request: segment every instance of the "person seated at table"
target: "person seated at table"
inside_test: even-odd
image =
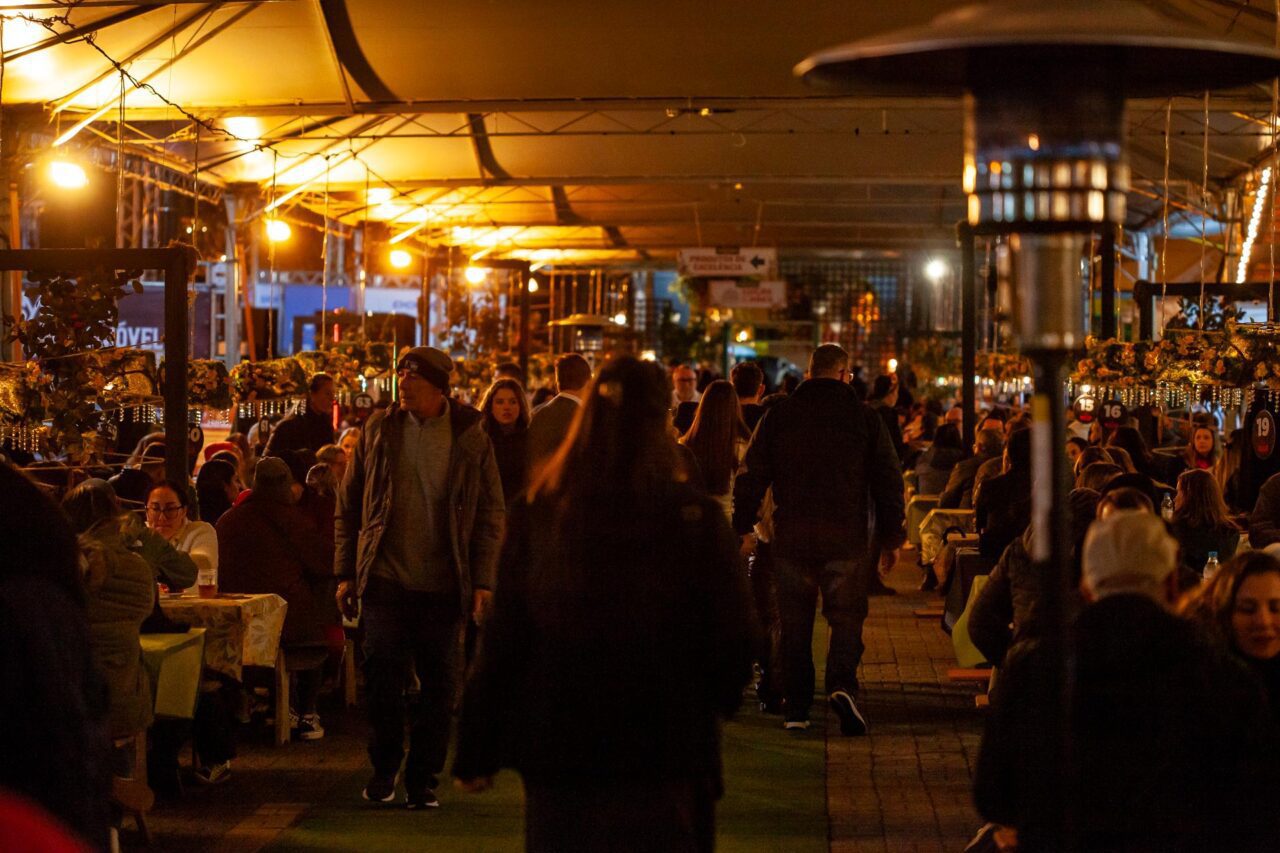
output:
[[[986,428],[977,431],[973,448],[973,456],[956,463],[951,470],[946,485],[939,498],[939,508],[952,508],[972,509],[973,496],[976,489],[978,473],[986,462],[994,460],[999,463],[1003,452],[1004,438],[1002,429]],[[985,423],[1000,424],[996,419],[990,419]]]
[[[916,465],[917,493],[923,495],[940,495],[947,485],[952,471],[964,456],[960,431],[954,424],[945,423],[937,427],[932,444],[920,457]]]
[[[1217,433],[1212,426],[1198,424],[1192,429],[1190,438],[1177,456],[1169,457],[1168,470],[1169,482],[1173,482],[1178,475],[1187,470],[1205,470],[1212,471],[1217,465],[1219,454],[1217,446]]]
[[[1254,551],[1240,554],[1225,562],[1216,574],[1184,597],[1179,606],[1180,614],[1198,624],[1213,638],[1229,650],[1253,671],[1267,692],[1272,716],[1280,721],[1280,559],[1271,553]]]
[[[1185,470],[1178,478],[1172,523],[1173,534],[1179,543],[1181,551],[1180,560],[1183,567],[1197,574],[1202,574],[1210,552],[1216,553],[1219,563],[1224,563],[1235,554],[1240,540],[1240,529],[1231,519],[1217,482],[1210,471],[1198,468]]]
[[[93,662],[78,544],[65,513],[30,480],[8,465],[0,465],[0,670],[4,679],[0,698],[0,787],[44,808],[94,851],[108,848],[110,771],[108,761],[107,704],[103,681]],[[0,843],[4,849],[44,849],[22,847],[8,833]]]
[[[140,627],[152,610],[155,594],[153,570],[143,559],[129,550],[122,534],[123,514],[112,489],[104,480],[90,479],[68,492],[62,506],[79,538],[84,564],[84,575],[92,661],[107,684],[109,733],[116,740],[132,738],[145,731],[152,721],[152,703],[149,683],[141,662]],[[113,762],[117,776],[133,777],[132,747],[116,751]]]
[[[977,490],[974,503],[976,529],[979,534],[979,551],[982,556],[996,561],[1009,544],[1025,530],[1030,521],[1031,479],[1031,434],[1029,429],[1020,429],[1010,433],[1004,456],[1005,473],[985,481]]]
[[[172,481],[164,480],[150,488],[145,505],[147,527],[169,542],[177,550],[190,556],[196,567],[198,576],[201,571],[210,570],[216,574],[218,570],[218,546],[215,528],[205,521],[194,520],[189,517],[188,488]]]
[[[1104,449],[1106,453],[1114,464],[1121,468],[1125,474],[1140,473],[1128,451],[1119,446],[1111,446]]]
[[[197,474],[196,483],[197,500],[199,507],[200,521],[213,525],[225,512],[231,508],[239,494],[243,490],[237,467],[223,458],[214,458],[203,465]]]
[[[1167,474],[1164,464],[1151,454],[1140,432],[1133,426],[1120,426],[1106,440],[1105,446],[1108,450],[1113,447],[1117,447],[1127,452],[1136,471],[1146,475],[1154,480],[1163,481]]]
[[[1074,465],[1076,461],[1088,447],[1087,440],[1080,437],[1072,436],[1067,439],[1065,448],[1069,464]]]
[[[1085,466],[1079,470],[1075,483],[1076,488],[1085,488],[1100,492],[1104,489],[1110,480],[1123,474],[1122,468],[1110,462],[1095,462]]]
[[[308,741],[325,736],[316,707],[326,653],[324,628],[326,603],[333,600],[317,594],[316,588],[332,577],[333,543],[323,537],[307,514],[297,506],[304,487],[295,480],[287,463],[277,456],[261,459],[255,470],[255,487],[249,496],[221,518],[217,526],[220,560],[220,588],[225,592],[277,594],[288,603],[281,640],[297,684],[290,694],[296,701],[299,737]]]
[[[1148,496],[1140,490],[1132,487],[1121,487],[1108,489],[1099,495],[1096,508],[1096,516],[1099,520],[1104,519],[1114,512],[1138,510],[1154,514],[1155,510],[1154,505]]]

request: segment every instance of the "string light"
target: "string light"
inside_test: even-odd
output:
[[[1244,283],[1247,279],[1251,254],[1256,240],[1269,191],[1269,187],[1272,175],[1272,167],[1269,166],[1263,169],[1245,239],[1242,245],[1236,275],[1236,284]]]

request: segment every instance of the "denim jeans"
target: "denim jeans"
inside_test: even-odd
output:
[[[374,579],[363,601],[365,672],[371,730],[369,753],[375,774],[394,777],[404,760],[404,780],[407,788],[435,788],[445,763],[452,711],[457,691],[462,619],[456,594],[411,593],[387,582],[376,583]],[[404,695],[410,665],[414,665],[422,689],[416,701],[408,704],[409,746],[406,761],[404,743],[406,708]]]
[[[780,652],[785,713],[787,720],[806,720],[812,705],[815,686],[815,674],[812,653],[812,638],[817,600],[821,594],[824,616],[830,627],[825,684],[826,694],[842,689],[854,694],[858,688],[857,669],[865,648],[862,638],[862,629],[868,610],[869,561],[845,560],[821,562],[798,561],[774,553],[774,564],[781,632]]]

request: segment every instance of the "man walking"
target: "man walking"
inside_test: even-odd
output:
[[[849,356],[840,346],[826,344],[813,351],[806,380],[788,397],[766,411],[756,430],[735,485],[734,529],[742,536],[744,552],[751,548],[750,535],[766,491],[772,487],[774,504],[772,545],[781,629],[781,654],[785,723],[788,729],[807,729],[815,679],[811,647],[815,606],[821,593],[823,613],[831,628],[825,688],[844,735],[864,735],[868,727],[856,704],[858,666],[863,652],[862,627],[868,611],[867,596],[879,552],[884,565],[893,565],[904,536],[903,481],[898,459],[880,416],[861,401],[847,383]]]
[[[479,412],[449,397],[450,357],[439,349],[418,346],[403,355],[398,365],[399,402],[369,418],[338,493],[335,528],[339,607],[353,617],[362,598],[365,633],[365,669],[372,731],[369,750],[374,772],[362,794],[367,801],[392,802],[403,760],[406,804],[410,809],[438,807],[434,790],[445,761],[452,707],[455,699],[461,632],[465,618],[481,621],[491,594],[504,523],[504,502],[498,467]],[[415,665],[422,693],[410,712],[409,750],[405,761],[403,695],[409,663]]]
[[[569,353],[560,357],[555,363],[555,375],[558,392],[556,396],[533,411],[529,428],[528,447],[530,465],[538,466],[554,454],[567,434],[581,405],[584,391],[591,378],[591,366],[581,354]]]

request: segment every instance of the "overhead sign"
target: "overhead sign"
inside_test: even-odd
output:
[[[786,282],[778,280],[759,281],[752,279],[712,279],[708,285],[708,304],[721,308],[781,308],[786,306]]]
[[[719,247],[715,248],[693,248],[680,250],[678,256],[678,272],[684,277],[709,277],[713,278],[748,277],[772,279],[777,277],[777,251],[773,248],[754,248]]]
[[[1274,451],[1276,442],[1276,423],[1271,413],[1265,409],[1258,412],[1254,419],[1251,436],[1255,457],[1262,460],[1268,459]]]

